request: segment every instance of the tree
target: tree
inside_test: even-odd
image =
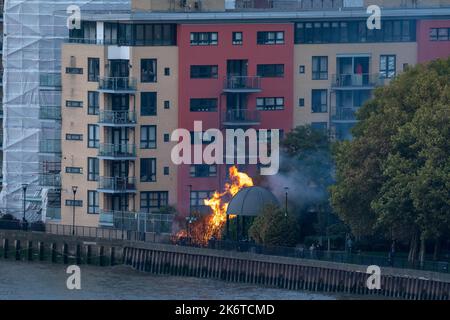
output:
[[[331,189],[331,197],[332,205],[339,215],[352,229],[355,234],[370,234],[380,229],[394,239],[408,239],[410,243],[410,261],[415,259],[419,239],[421,243],[420,258],[422,263],[425,255],[425,241],[433,239],[437,242],[447,232],[450,218],[449,188],[450,184],[450,145],[448,139],[450,135],[450,58],[414,67],[396,78],[387,86],[376,90],[374,99],[362,107],[358,115],[359,122],[353,130],[354,139],[337,145],[335,152],[336,166],[336,183]]]
[[[249,230],[249,236],[259,244],[281,246],[295,246],[299,241],[299,233],[298,222],[292,214],[285,215],[285,211],[272,205],[269,205],[264,208],[262,213],[255,219]]]

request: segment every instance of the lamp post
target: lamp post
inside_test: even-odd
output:
[[[23,228],[26,232],[27,228],[26,213],[26,189],[27,191],[28,184],[22,184],[23,196],[23,217],[22,221],[23,225]]]
[[[73,198],[73,204],[72,202],[73,208],[73,217],[72,232],[73,237],[75,234],[75,198],[78,187],[76,186],[72,186]]]
[[[190,184],[188,185],[189,189],[189,216],[187,222],[188,220],[187,227],[187,235],[190,240],[190,225],[192,222],[192,203],[191,205],[192,188],[193,186]]]
[[[289,188],[287,187],[283,188],[285,189],[285,216],[287,219],[288,213],[288,192]]]

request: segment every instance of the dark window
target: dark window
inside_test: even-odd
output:
[[[107,45],[117,44],[118,30],[118,24],[116,23],[105,22],[104,25],[104,43]]]
[[[98,192],[96,191],[88,190],[87,199],[88,197],[88,214],[99,214],[100,210],[99,209],[99,199]]]
[[[168,192],[166,191],[153,191],[151,192],[141,192],[140,195],[140,206],[141,212],[149,212],[156,211],[164,207],[168,207]]]
[[[312,57],[312,79],[315,80],[327,80],[328,78],[328,57],[324,56],[319,56],[321,57]]]
[[[81,134],[66,134],[66,140],[78,141],[82,141],[83,139],[83,135]]]
[[[261,77],[284,77],[284,65],[282,64],[259,64],[261,65],[257,65],[257,75]]]
[[[191,46],[200,46],[213,45],[217,45],[218,43],[218,33],[216,32],[192,32],[190,35],[190,42]]]
[[[242,45],[243,43],[243,33],[241,32],[233,32],[232,35],[232,44],[235,45]]]
[[[449,29],[447,28],[439,28],[438,31],[438,41],[448,41],[449,39]]]
[[[115,23],[105,23],[104,28],[104,40],[105,44],[133,45],[140,46],[167,46],[176,45],[176,24],[137,24]]]
[[[66,167],[66,168],[65,172],[71,174],[82,174],[83,172],[82,168],[80,167]]]
[[[141,59],[141,82],[146,83],[152,83],[157,82],[157,60],[155,59]]]
[[[305,105],[304,98],[299,98],[299,107],[304,107]]]
[[[156,126],[154,125],[144,125],[146,126],[141,126],[140,133],[140,148],[143,149],[155,149],[157,144],[156,131]]]
[[[190,168],[190,176],[193,177],[215,177],[217,174],[217,166],[215,165],[191,165]]]
[[[284,44],[284,31],[260,31],[262,32],[257,32],[257,44],[263,45],[267,45]]]
[[[191,191],[190,194],[190,206],[192,210],[203,212],[210,212],[210,207],[206,206],[204,202],[204,200],[208,200],[212,198],[214,191]]]
[[[190,111],[193,112],[213,112],[217,111],[217,108],[218,102],[217,98],[193,98],[191,99],[190,100]]]
[[[191,139],[191,144],[210,144],[214,142],[215,141],[215,137],[213,136],[205,135],[205,132],[190,131]],[[203,136],[203,140],[202,138]]]
[[[166,100],[164,102],[164,109],[170,109],[170,101]]]
[[[256,104],[257,110],[283,110],[284,108],[284,98],[282,97],[262,97],[256,99]]]
[[[192,65],[190,69],[190,77],[193,79],[203,79],[214,78],[218,78],[218,66],[216,65]]]
[[[157,114],[157,93],[155,92],[142,92],[141,95],[141,116],[156,116]]]
[[[88,127],[88,148],[99,148],[99,126],[97,125],[89,124]]]
[[[438,28],[431,28],[430,31],[430,40],[433,41],[438,41]]]
[[[326,113],[328,108],[327,107],[327,90],[312,90],[312,112],[315,113]]]
[[[169,175],[169,167],[164,167],[164,175]]]
[[[82,108],[83,107],[83,103],[82,101],[78,101],[68,100],[66,102],[66,107]]]
[[[88,114],[91,115],[98,115],[99,113],[99,93],[95,91],[88,91]]]
[[[155,182],[156,180],[156,158],[141,158],[140,161],[140,181],[143,182]]]
[[[99,80],[100,69],[99,68],[100,65],[99,58],[88,58],[88,81],[94,82],[98,82]]]
[[[166,76],[170,76],[170,68],[165,68],[164,71],[164,75]]]
[[[391,78],[395,77],[396,73],[396,56],[394,55],[381,55],[380,58],[380,77],[383,78]]]
[[[95,44],[96,42],[96,22],[90,21],[82,21],[81,24],[81,28],[77,29],[76,28],[72,29],[69,30],[69,42],[74,43],[82,43]]]
[[[83,201],[81,200],[72,200],[66,199],[65,201],[65,205],[68,206],[82,207],[83,205]]]
[[[98,181],[99,177],[99,159],[97,158],[93,158],[89,157],[88,160],[88,181]]]
[[[170,135],[166,133],[165,135],[164,133],[164,142],[170,142]]]
[[[304,74],[305,72],[305,66],[304,65],[300,65],[299,68],[299,72],[300,74]]]
[[[83,74],[83,68],[69,67],[67,67],[66,70],[66,74]]]

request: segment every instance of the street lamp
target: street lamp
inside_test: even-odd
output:
[[[26,192],[28,185],[29,184],[22,184],[23,196],[23,217],[22,221],[23,225],[23,229],[26,231],[27,230],[26,211]]]
[[[73,204],[72,202],[73,208],[73,217],[72,232],[73,237],[75,234],[75,198],[78,187],[76,186],[72,186],[73,198]]]
[[[191,202],[192,192],[192,187],[194,187],[190,184],[188,185],[189,189],[189,216],[187,220],[187,235],[189,239],[190,237],[190,225],[192,222],[192,206]]]
[[[287,219],[288,211],[288,192],[289,188],[287,187],[284,188],[285,192],[285,216]]]

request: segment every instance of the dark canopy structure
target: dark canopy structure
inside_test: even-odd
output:
[[[262,211],[264,207],[270,204],[277,206],[281,206],[280,205],[276,197],[268,190],[262,187],[256,186],[252,187],[244,188],[233,197],[228,206],[227,215],[248,216],[258,216]]]

